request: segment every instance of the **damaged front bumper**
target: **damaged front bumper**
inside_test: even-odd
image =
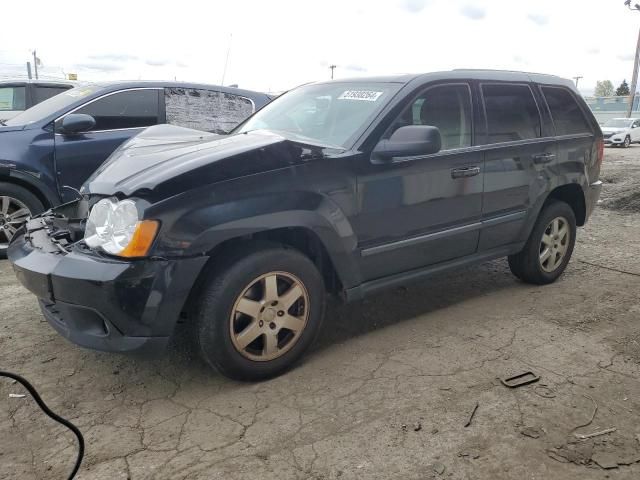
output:
[[[81,346],[97,350],[121,352],[132,351],[151,353],[163,350],[172,334],[191,289],[208,257],[199,257],[180,259],[153,258],[127,261],[98,254],[90,250],[80,241],[73,241],[73,221],[50,212],[29,221],[14,238],[7,252],[19,282],[38,297],[42,312],[52,327],[69,340]]]

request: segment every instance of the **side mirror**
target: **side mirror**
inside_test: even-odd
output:
[[[397,159],[400,160],[404,157],[418,156],[436,153],[441,150],[441,135],[438,128],[433,126],[419,125],[399,127],[389,139],[384,139],[379,142],[373,150],[371,159],[373,163],[384,163],[393,162]]]
[[[96,122],[92,116],[84,114],[69,114],[63,118],[61,128],[62,126],[61,133],[64,134],[75,134],[88,131],[92,129],[95,126]]]

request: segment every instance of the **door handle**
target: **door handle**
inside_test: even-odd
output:
[[[555,157],[555,154],[549,153],[543,153],[539,154],[536,154],[532,156],[534,163],[538,164],[542,164],[551,162]]]
[[[468,167],[464,167],[453,169],[451,171],[451,177],[455,179],[460,178],[470,177],[478,175],[480,172],[480,167],[476,166],[472,166]]]

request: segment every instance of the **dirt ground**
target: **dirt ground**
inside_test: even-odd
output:
[[[20,373],[31,380],[53,410],[77,423],[88,443],[80,479],[488,479],[639,479],[640,471],[640,145],[626,149],[606,149],[602,179],[606,182],[601,204],[586,228],[580,230],[574,256],[565,275],[554,286],[534,287],[515,281],[503,260],[445,275],[348,306],[331,306],[319,343],[297,368],[280,378],[257,384],[234,383],[208,370],[180,338],[162,360],[144,360],[83,350],[60,338],[41,317],[34,297],[18,285],[6,260],[0,263],[0,368]],[[76,453],[72,435],[43,416],[29,396],[11,399],[8,395],[26,393],[18,386],[0,378],[0,478],[65,479]],[[538,383],[508,390],[497,379],[530,370],[541,377]],[[576,437],[615,428],[614,432],[583,440]],[[469,426],[465,426],[476,404],[478,408]]]

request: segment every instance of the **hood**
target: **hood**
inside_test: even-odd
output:
[[[314,144],[311,140],[307,142],[290,135],[261,130],[230,135],[217,135],[170,125],[157,125],[147,129],[118,148],[84,184],[80,193],[107,195],[121,194],[128,196],[140,191],[162,191],[162,196],[174,194],[204,185],[280,168],[322,157],[328,153],[343,151],[331,146]]]
[[[23,125],[15,125],[7,126],[0,124],[0,133],[14,131],[22,130],[26,127]]]
[[[603,133],[611,133],[622,132],[628,130],[628,127],[602,127],[601,129]]]

